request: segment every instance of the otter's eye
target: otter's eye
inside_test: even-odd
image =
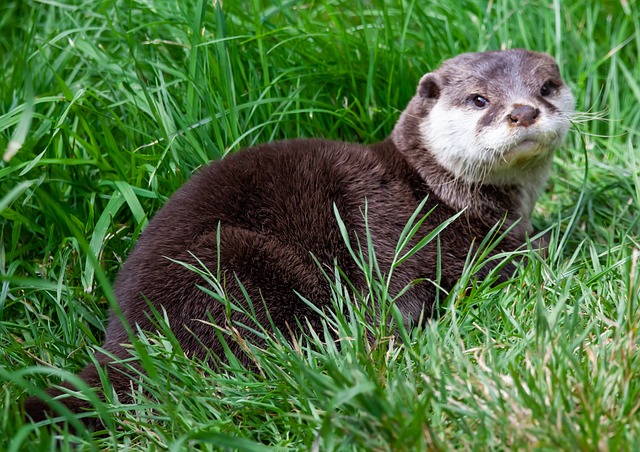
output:
[[[489,101],[485,98],[479,95],[475,95],[472,99],[472,102],[475,107],[479,109],[483,109],[487,107],[489,105]]]
[[[553,90],[552,84],[548,81],[544,83],[541,88],[540,91],[541,96],[545,97],[550,95],[552,92],[552,88]]]

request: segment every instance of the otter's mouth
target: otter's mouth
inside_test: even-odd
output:
[[[509,165],[514,165],[521,164],[547,154],[549,150],[548,144],[536,138],[529,137],[517,141],[506,149],[502,156],[503,161]]]
[[[526,139],[515,144],[514,148],[521,149],[528,149],[533,147],[537,147],[541,146],[541,144],[538,140],[530,139]]]
[[[512,145],[508,147],[507,152],[506,150],[505,155],[512,155],[525,153],[527,154],[531,153],[535,154],[545,152],[549,149],[549,143],[541,137],[527,137],[515,141]]]

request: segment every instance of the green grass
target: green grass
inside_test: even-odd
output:
[[[190,2],[94,0],[60,2],[7,0],[0,5],[0,153],[13,141],[22,146],[0,169],[0,449],[186,449],[359,449],[637,449],[640,445],[640,150],[640,7],[637,1],[481,1],[281,0],[225,1],[222,9],[205,0]],[[548,258],[531,257],[511,282],[497,287],[465,280],[444,301],[441,319],[397,337],[375,332],[371,348],[356,339],[365,334],[362,324],[328,316],[327,327],[342,332],[341,348],[322,341],[327,332],[292,345],[274,339],[265,350],[254,350],[260,372],[252,373],[232,364],[221,372],[186,359],[160,317],[158,333],[143,336],[136,350],[150,376],[141,376],[139,406],[123,406],[109,399],[98,407],[110,428],[105,432],[71,431],[67,424],[52,426],[23,424],[19,402],[35,387],[45,387],[82,369],[102,340],[113,280],[142,228],[167,199],[198,167],[251,144],[292,137],[323,137],[371,143],[387,136],[422,74],[460,52],[521,46],[554,54],[581,110],[566,146],[557,153],[552,179],[536,208],[534,225],[553,232]],[[336,304],[352,298],[336,287]],[[354,319],[365,309],[354,307]]]

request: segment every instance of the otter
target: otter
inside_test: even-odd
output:
[[[439,233],[439,246],[430,243],[395,270],[390,289],[408,326],[434,315],[436,284],[448,292],[461,276],[469,251],[500,223],[507,234],[493,253],[516,250],[526,242],[532,210],[549,174],[553,152],[567,136],[575,100],[563,81],[555,60],[547,54],[518,49],[462,54],[442,63],[438,69],[425,75],[389,137],[379,143],[364,145],[314,139],[296,139],[260,145],[233,154],[204,168],[173,195],[142,234],[115,281],[115,293],[120,310],[129,327],[154,331],[148,302],[158,311],[165,310],[175,336],[188,354],[202,355],[205,348],[222,357],[224,352],[209,319],[221,325],[274,325],[284,332],[297,326],[321,327],[321,318],[302,297],[321,309],[331,309],[330,285],[321,269],[337,265],[357,290],[366,288],[364,277],[351,256],[341,232],[334,208],[350,236],[364,238],[368,227],[381,270],[389,271],[402,229],[422,202],[423,212],[431,211],[416,234],[421,238],[454,216],[460,215]],[[223,304],[198,287],[206,283],[190,266],[218,270],[228,297],[246,308],[245,292],[253,302],[254,318],[233,309],[229,315]],[[111,312],[103,348],[115,357],[126,358],[129,338],[120,318]],[[113,387],[122,402],[130,399],[130,381],[106,355],[97,355],[97,362],[106,368]],[[34,420],[42,420],[52,411],[44,401],[31,396],[25,403],[26,413]],[[93,387],[100,387],[98,369],[91,363],[78,375]],[[75,413],[89,408],[89,403],[70,396],[59,400]],[[229,342],[230,349],[245,365],[250,361],[238,343]],[[491,264],[479,270],[479,279],[488,276]],[[47,390],[52,397],[62,393],[56,389]],[[438,275],[437,262],[440,257],[442,267]],[[366,204],[367,224],[362,216]]]

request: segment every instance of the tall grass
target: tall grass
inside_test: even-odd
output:
[[[29,448],[234,449],[421,449],[474,448],[633,449],[640,446],[640,361],[638,336],[640,283],[640,9],[637,1],[434,1],[430,2],[363,0],[181,2],[97,0],[59,2],[10,0],[0,3],[0,150],[18,151],[0,166],[0,448],[14,450]],[[110,284],[142,229],[171,194],[200,166],[255,143],[294,137],[321,137],[370,143],[386,137],[422,75],[458,52],[523,47],[554,54],[581,110],[566,146],[557,153],[551,182],[535,211],[535,227],[552,231],[549,255],[543,259],[532,253],[511,282],[497,286],[473,281],[471,264],[460,287],[442,300],[442,317],[401,337],[379,335],[373,349],[354,339],[367,334],[360,323],[337,316],[327,318],[327,330],[292,345],[274,338],[264,350],[253,349],[259,372],[233,364],[216,370],[184,357],[160,311],[157,331],[143,334],[135,352],[156,377],[141,376],[138,406],[124,406],[111,399],[98,406],[109,429],[101,432],[71,431],[69,424],[25,425],[18,402],[30,392],[67,378],[86,364],[102,341],[108,306],[114,302]],[[335,278],[335,302],[353,306],[354,296]],[[324,340],[335,333],[340,332],[340,346]]]

